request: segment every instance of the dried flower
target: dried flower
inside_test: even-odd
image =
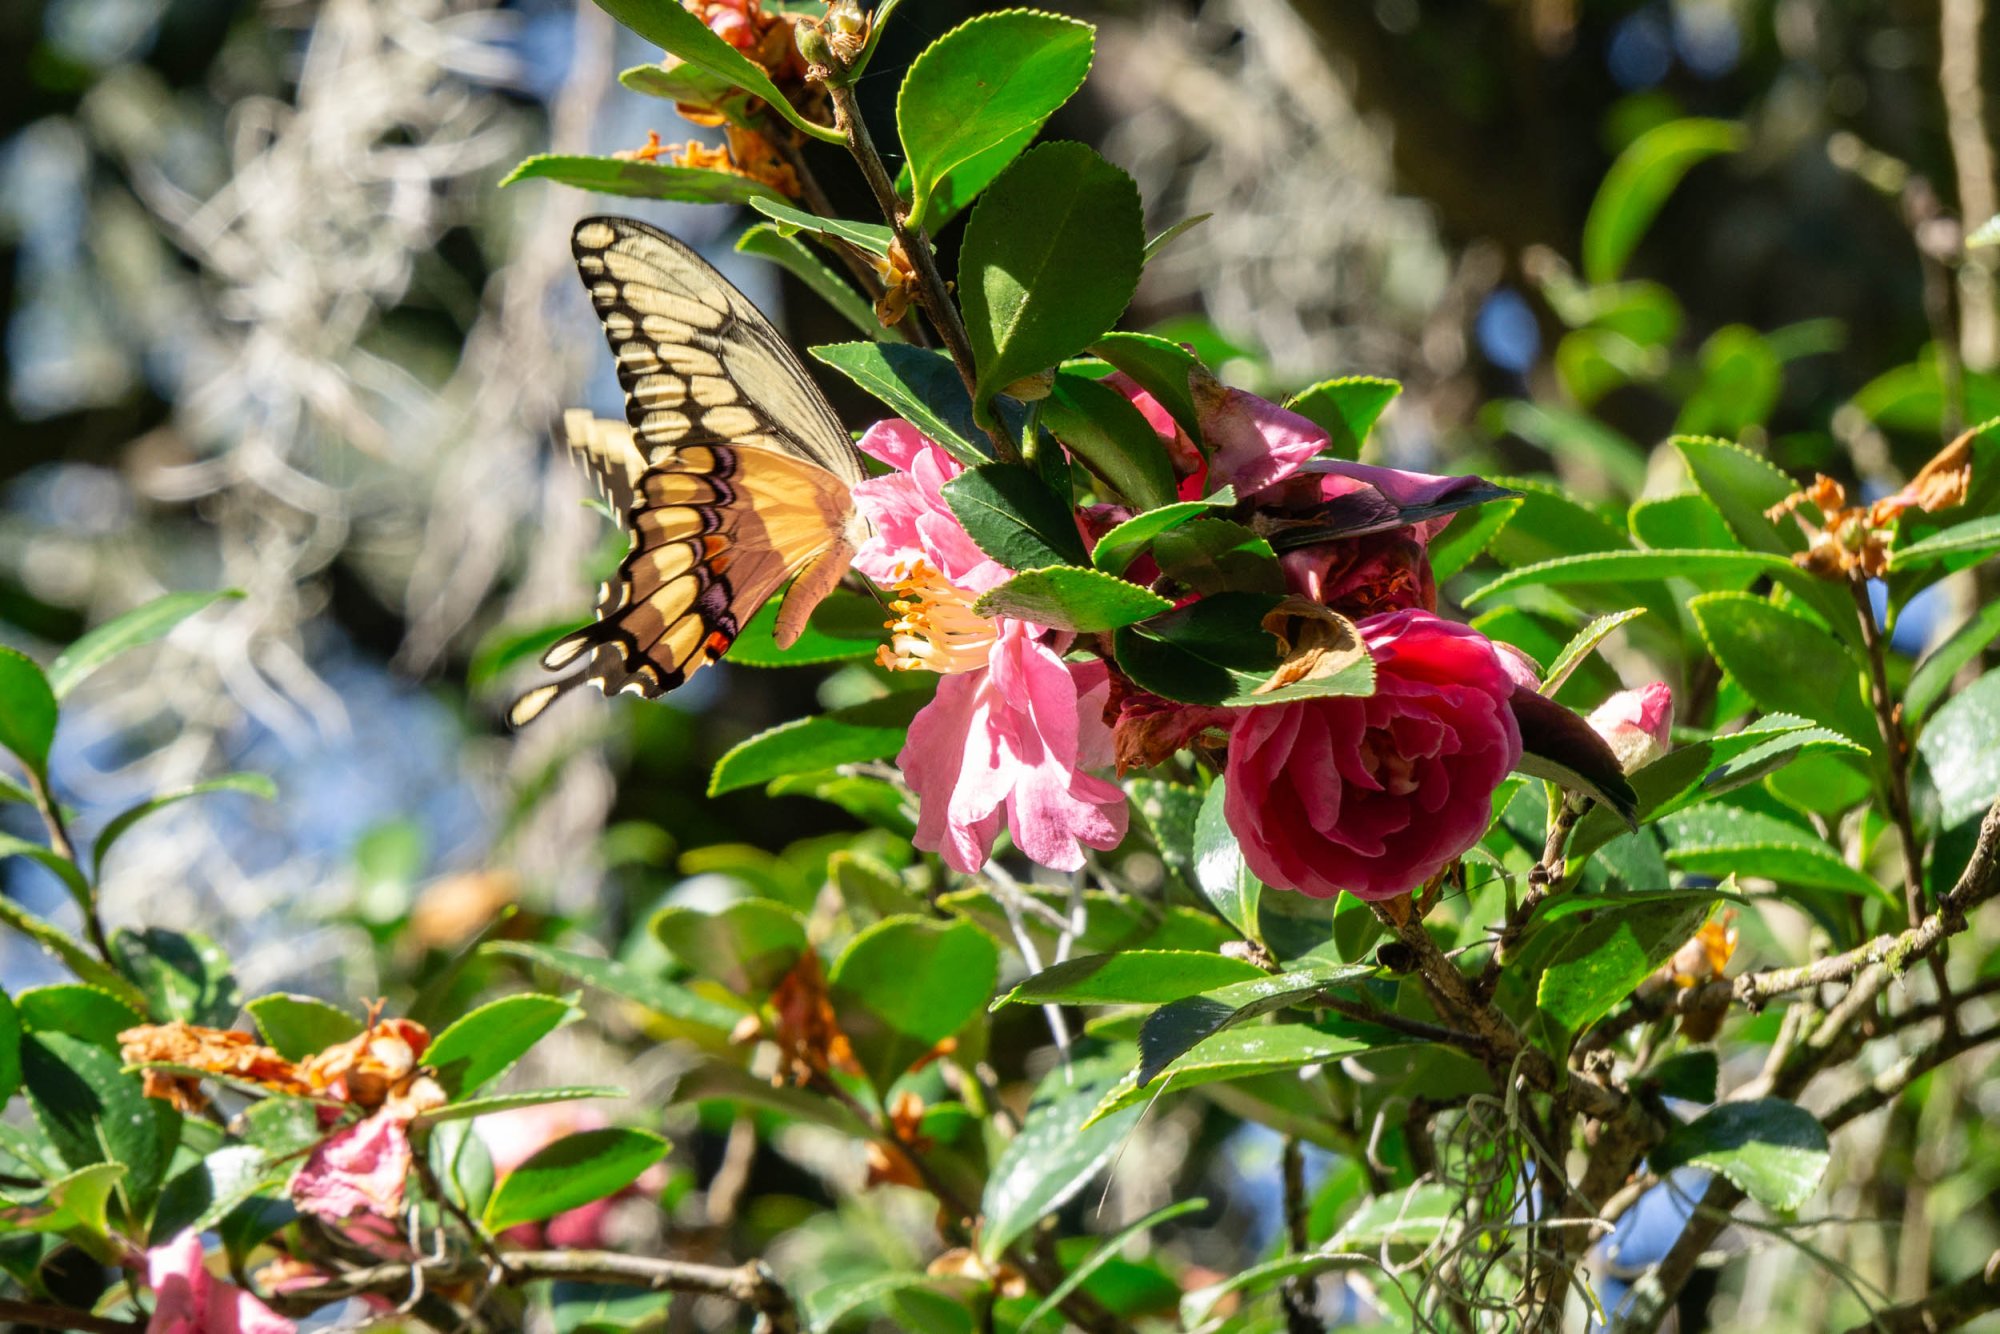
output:
[[[176,1020],[164,1025],[144,1025],[120,1032],[121,1058],[127,1065],[165,1063],[260,1085],[275,1092],[302,1095],[310,1091],[293,1064],[246,1032],[203,1027]],[[165,1070],[144,1070],[144,1094],[166,1101],[183,1114],[200,1113],[210,1104],[196,1077]]]
[[[773,1084],[807,1085],[833,1071],[856,1075],[862,1073],[847,1036],[840,1030],[817,955],[807,949],[774,987],[770,1004],[776,1015],[776,1030],[772,1035],[784,1062],[773,1078]]]

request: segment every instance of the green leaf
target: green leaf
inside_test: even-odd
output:
[[[1049,568],[1025,570],[980,596],[972,608],[979,615],[989,617],[1005,615],[1047,627],[1086,633],[1108,630],[1137,622],[1173,609],[1173,602],[1140,586],[1099,570],[1055,565]]]
[[[276,786],[263,774],[240,773],[227,775],[162,794],[127,809],[111,819],[97,838],[93,851],[93,871],[101,876],[105,856],[116,841],[140,820],[159,810],[194,796],[223,792],[238,792],[273,801],[277,795]]]
[[[1192,786],[1146,778],[1127,778],[1125,785],[1131,806],[1153,838],[1160,855],[1167,867],[1189,885],[1193,885],[1193,847],[1195,826],[1204,795]]]
[[[38,665],[16,650],[0,645],[0,746],[13,754],[36,777],[44,776],[57,722],[57,697]]]
[[[128,1172],[120,1188],[134,1218],[143,1217],[162,1183],[178,1136],[180,1119],[164,1102],[146,1098],[138,1074],[125,1074],[119,1054],[67,1034],[50,1032],[27,1036],[21,1043],[23,1081],[35,1120],[64,1163],[79,1169],[106,1162],[123,1164]]]
[[[1674,1130],[1649,1154],[1649,1167],[1661,1177],[1680,1166],[1699,1166],[1718,1172],[1763,1206],[1782,1211],[1795,1210],[1812,1198],[1831,1160],[1826,1130],[1813,1115],[1792,1103],[1774,1097],[1719,1104],[1695,1120]]]
[[[808,121],[778,90],[764,70],[707,27],[700,17],[676,4],[645,0],[598,0],[599,7],[650,43],[715,76],[764,100],[793,126],[814,137],[833,143],[845,142],[838,130]]]
[[[1199,213],[1171,225],[1148,242],[1143,253],[1143,260],[1149,264],[1178,238],[1212,217],[1213,213]]]
[[[33,805],[34,795],[28,789],[7,776],[0,774],[0,801]]]
[[[1499,532],[1507,527],[1523,503],[1518,497],[1490,503],[1473,510],[1461,511],[1431,543],[1429,554],[1435,577],[1440,583],[1451,578],[1484,552]]]
[[[1664,1096],[1705,1104],[1714,1102],[1717,1098],[1719,1075],[1719,1057],[1713,1049],[1699,1049],[1681,1053],[1660,1062],[1648,1072],[1648,1078]]]
[[[0,921],[40,945],[47,954],[59,960],[80,980],[104,990],[137,1009],[144,1010],[147,1000],[130,981],[100,961],[80,942],[59,928],[21,907],[6,895],[0,893]],[[10,850],[0,843],[0,858],[10,854]]]
[[[1732,550],[1622,550],[1566,556],[1511,569],[1466,595],[1462,601],[1467,607],[1513,589],[1537,585],[1570,586],[1597,584],[1626,584],[1634,581],[1684,578],[1697,583],[1707,580],[1729,582],[1795,568],[1788,559],[1767,553]]]
[[[766,789],[769,796],[798,796],[829,802],[872,827],[892,832],[903,838],[910,838],[915,832],[914,811],[906,792],[894,783],[866,775],[823,772],[788,776],[774,780]]]
[[[1949,827],[1987,808],[2000,793],[2000,692],[2000,668],[1987,673],[1943,705],[1925,727],[1917,743],[1937,790],[1943,827]]]
[[[1286,591],[1285,576],[1270,542],[1239,523],[1219,518],[1200,518],[1168,529],[1154,539],[1152,552],[1163,574],[1206,596],[1229,591],[1283,595]]]
[[[1111,574],[1122,574],[1137,557],[1144,552],[1159,535],[1212,509],[1233,505],[1236,499],[1233,489],[1226,486],[1215,494],[1200,500],[1173,503],[1137,514],[1106,532],[1092,550],[1092,561],[1097,568]]]
[[[1489,542],[1489,551],[1500,564],[1510,567],[1530,565],[1562,556],[1627,549],[1632,544],[1624,530],[1599,511],[1580,503],[1549,483],[1523,478],[1496,478],[1492,481],[1518,493],[1514,518]]]
[[[251,1001],[246,1007],[267,1044],[288,1060],[298,1061],[356,1037],[364,1030],[363,1020],[345,1010],[313,996],[276,992]]]
[[[1795,714],[1823,724],[1872,751],[1880,744],[1873,713],[1862,692],[1862,666],[1848,649],[1801,612],[1749,594],[1715,592],[1693,598],[1687,606],[1712,654],[1763,711]]]
[[[673,904],[660,910],[652,919],[651,932],[679,962],[698,975],[713,979],[747,1002],[755,1002],[768,993],[809,947],[802,918],[795,910],[768,899],[744,899],[712,913]]]
[[[48,671],[48,680],[58,700],[64,697],[83,679],[112,658],[132,648],[159,640],[184,620],[220,600],[239,600],[245,595],[237,589],[166,594],[94,628],[57,655]]]
[[[788,648],[779,649],[774,638],[781,598],[771,598],[751,619],[724,655],[731,664],[754,667],[778,667],[812,665],[839,661],[872,660],[884,639],[885,613],[881,603],[867,595],[837,588],[812,613],[803,634]]]
[[[708,788],[712,797],[795,773],[811,772],[893,756],[903,746],[909,722],[930,697],[921,691],[899,691],[821,715],[782,724],[736,745],[717,762]]]
[[[74,863],[45,846],[5,833],[0,833],[0,860],[15,856],[25,857],[38,863],[57,876],[77,904],[86,906],[91,900],[91,890],[81,871]]]
[[[714,108],[724,113],[732,123],[754,128],[760,117],[750,110],[754,100],[727,80],[697,65],[678,62],[670,67],[662,63],[639,65],[622,70],[617,79],[622,86],[632,91],[670,101]]]
[[[1687,896],[1659,894],[1603,901],[1581,921],[1548,928],[1560,938],[1552,953],[1542,957],[1536,1005],[1564,1031],[1574,1034],[1630,998],[1636,988],[1693,935],[1711,911],[1714,899],[1705,893]]]
[[[1182,950],[1130,950],[1113,953],[1087,955],[1059,962],[1027,978],[991,1004],[994,1010],[1008,1003],[1086,1005],[1160,1004],[1239,982],[1254,982],[1267,976],[1261,969],[1244,960],[1214,953]]]
[[[1373,690],[1373,663],[1364,652],[1343,671],[1260,694],[1255,693],[1281,665],[1277,642],[1261,623],[1277,600],[1274,596],[1229,591],[1201,599],[1137,626],[1114,632],[1114,648],[1120,669],[1143,689],[1168,699],[1194,704],[1252,706],[1320,695],[1366,695]]]
[[[499,1182],[480,1220],[488,1232],[499,1232],[520,1224],[539,1221],[612,1195],[626,1188],[669,1153],[669,1141],[651,1132],[627,1128],[609,1128],[575,1133],[543,1148]]]
[[[1197,1197],[1175,1202],[1149,1213],[1096,1244],[1091,1251],[1017,1326],[1018,1334],[1027,1334],[1043,1320],[1056,1313],[1062,1303],[1104,1265],[1122,1255],[1130,1242],[1158,1225],[1187,1214],[1205,1211],[1209,1203],[1204,1197]]]
[[[423,1055],[426,1065],[436,1068],[440,1082],[453,1099],[470,1094],[502,1075],[544,1037],[580,1015],[566,999],[546,995],[524,994],[504,997],[470,1011],[441,1031]]]
[[[492,1095],[461,1101],[424,1113],[415,1120],[416,1125],[427,1126],[474,1118],[492,1113],[526,1107],[589,1099],[626,1097],[626,1091],[613,1086],[590,1085],[538,1089]]]
[[[1666,122],[1637,137],[1620,155],[1605,176],[1585,222],[1582,241],[1583,267],[1591,283],[1609,283],[1619,278],[1627,260],[1671,192],[1693,166],[1717,154],[1739,151],[1748,140],[1742,127],[1733,123],[1693,118]]]
[[[1776,404],[1782,385],[1781,362],[1762,336],[1744,325],[1728,325],[1718,330],[1703,343],[1700,355],[1702,380],[1683,404],[1675,426],[1676,434],[1734,436],[1753,426],[1763,426]]]
[[[241,1004],[241,993],[226,955],[211,938],[196,932],[180,933],[154,927],[135,932],[121,928],[113,933],[110,942],[122,972],[136,983],[146,997],[148,1013],[157,1020],[183,1019],[192,1024],[221,1027],[233,1021]]]
[[[1553,697],[1570,676],[1609,634],[1624,624],[1646,613],[1643,607],[1597,617],[1587,624],[1565,645],[1545,674],[1540,694]]]
[[[162,1192],[149,1233],[150,1245],[162,1245],[184,1230],[211,1231],[226,1214],[260,1191],[279,1188],[288,1180],[292,1164],[274,1162],[260,1147],[244,1144],[232,1144],[208,1154],[168,1180]]]
[[[1289,1254],[1240,1270],[1226,1279],[1192,1290],[1182,1297],[1178,1309],[1181,1327],[1187,1329],[1206,1328],[1224,1302],[1230,1298],[1262,1292],[1288,1280],[1313,1277],[1336,1270],[1370,1268],[1374,1262],[1360,1255],[1319,1252]]]
[[[1288,972],[1234,983],[1167,1003],[1147,1017],[1141,1028],[1139,1039],[1141,1061],[1136,1075],[1141,1088],[1181,1056],[1216,1033],[1272,1011],[1306,1003],[1330,988],[1365,979],[1377,972],[1373,964],[1346,964],[1316,959]]]
[[[1171,505],[1177,493],[1173,465],[1156,431],[1127,397],[1109,384],[1070,372],[1059,372],[1041,408],[1041,420],[1071,454],[1136,506],[1146,509]]]
[[[789,237],[804,233],[828,243],[844,242],[879,258],[887,258],[894,240],[893,229],[884,224],[827,218],[795,207],[774,196],[749,201],[755,210],[770,218],[781,236]]]
[[[55,1233],[75,1242],[101,1263],[117,1264],[122,1244],[110,1234],[109,1204],[129,1169],[118,1163],[100,1163],[71,1172],[50,1183],[39,1199],[28,1201],[28,1210],[7,1210],[9,1231],[16,1229],[32,1233]]]
[[[1166,1092],[1183,1091],[1197,1086],[1336,1061],[1343,1057],[1387,1045],[1375,1029],[1367,1036],[1325,1032],[1319,1028],[1295,1023],[1228,1029],[1205,1040],[1165,1069],[1162,1083],[1141,1088],[1134,1071],[1107,1093],[1091,1114],[1091,1125]]]
[[[1678,812],[1660,820],[1668,861],[1696,874],[1764,878],[1786,884],[1830,889],[1898,905],[1901,900],[1873,878],[1845,863],[1839,852],[1806,829],[1769,815],[1727,805],[1707,804]]]
[[[23,1022],[13,1001],[4,990],[0,990],[0,1106],[5,1106],[21,1085],[21,1045]]]
[[[976,16],[937,39],[911,63],[898,95],[896,120],[911,174],[911,219],[918,227],[934,228],[934,197],[941,184],[957,172],[963,177],[953,195],[970,199],[1008,163],[1001,150],[1020,151],[1051,114],[1078,90],[1091,65],[1095,32],[1088,24],[1046,13],[1012,10]]]
[[[1239,841],[1227,822],[1225,811],[1226,783],[1219,775],[1206,791],[1195,822],[1192,849],[1194,883],[1209,905],[1245,939],[1260,944],[1263,939],[1257,922],[1258,906],[1264,886],[1244,862]]]
[[[1644,488],[1647,468],[1645,451],[1627,437],[1586,413],[1520,400],[1508,400],[1495,405],[1485,416],[1501,432],[1515,434],[1554,457],[1606,476],[1623,494],[1635,494]],[[1558,352],[1576,345],[1569,339],[1565,339]]]
[[[1307,418],[1329,433],[1332,454],[1342,459],[1355,460],[1375,423],[1391,401],[1401,393],[1402,385],[1395,380],[1366,376],[1349,376],[1320,382],[1298,393],[1284,404],[1287,409]]]
[[[1452,1227],[1459,1216],[1462,1201],[1450,1186],[1425,1183],[1371,1198],[1354,1213],[1327,1243],[1329,1249],[1336,1247],[1363,1250],[1376,1250],[1385,1245],[1428,1245]]]
[[[598,193],[685,203],[745,204],[757,199],[783,198],[773,187],[750,177],[732,172],[649,161],[584,155],[540,154],[523,159],[499,184],[503,187],[525,180],[540,179]]]
[[[2000,600],[1995,600],[1980,609],[1945,642],[1934,649],[1919,662],[1904,693],[1903,706],[1905,718],[1913,723],[1922,720],[1945,694],[1960,671],[1982,653],[2000,634]]]
[[[1630,827],[1636,827],[1636,798],[1613,752],[1585,719],[1570,709],[1534,692],[1517,689],[1509,701],[1522,739],[1522,754],[1514,771],[1554,782],[1567,791],[1584,794],[1611,808]]]
[[[1200,365],[1195,356],[1179,344],[1158,335],[1133,332],[1111,332],[1092,344],[1088,351],[1130,378],[1160,402],[1190,439],[1200,444],[1203,438],[1199,413],[1194,402],[1190,376]]]
[[[1131,178],[1081,143],[1047,143],[1027,151],[998,177],[973,209],[960,248],[959,295],[977,370],[974,403],[976,417],[984,422],[992,395],[1013,382],[1052,367],[1090,345],[1117,322],[1137,287],[1144,243],[1139,195]]]
[[[1787,556],[1805,548],[1805,540],[1793,523],[1781,528],[1766,513],[1798,489],[1791,478],[1760,457],[1738,445],[1723,440],[1677,436],[1671,441],[1682,457],[1701,494],[1714,506],[1740,542],[1749,549]]]
[[[1891,553],[1890,568],[1897,571],[1925,567],[1952,557],[1968,557],[1972,559],[1953,561],[1954,568],[1960,568],[1988,557],[2000,550],[2000,515],[1991,515],[1953,525],[1908,546],[1899,548]]]
[[[1108,1057],[1056,1066],[1039,1084],[1018,1134],[1007,1145],[989,1175],[981,1203],[985,1224],[980,1236],[980,1252],[989,1261],[997,1258],[1035,1223],[1071,1199],[1108,1165],[1142,1113],[1136,1108],[1125,1117],[1095,1111],[1120,1083],[1124,1062]]]
[[[868,301],[858,294],[850,283],[795,236],[786,236],[775,223],[760,223],[745,230],[735,243],[736,251],[772,261],[792,274],[865,335],[893,342],[905,341],[899,329],[882,327]]]
[[[886,918],[853,937],[827,974],[832,1000],[859,1062],[883,1091],[942,1040],[958,1033],[982,1013],[998,979],[998,948],[982,929],[965,920],[947,924],[913,916]]]
[[[480,952],[523,959],[651,1010],[658,1015],[724,1032],[733,1028],[743,1012],[710,999],[676,983],[648,975],[624,963],[538,943],[500,940],[487,943]]]
[[[1057,565],[1089,566],[1070,505],[1029,469],[1008,464],[990,463],[975,467],[944,483],[940,490],[952,511],[981,550],[1008,569],[1018,571]]]
[[[867,392],[875,396],[962,463],[972,467],[992,461],[985,436],[973,420],[970,398],[948,354],[938,350],[868,342],[813,346],[810,351],[815,358],[841,371]]]

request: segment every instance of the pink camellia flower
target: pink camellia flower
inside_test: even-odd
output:
[[[890,641],[878,659],[893,670],[930,670],[943,676],[933,700],[915,718],[897,762],[920,802],[916,846],[940,853],[951,867],[969,874],[983,867],[1004,816],[1018,848],[1039,864],[1066,871],[1082,868],[1085,847],[1109,849],[1122,840],[1127,822],[1124,794],[1116,785],[1083,771],[1111,762],[1110,732],[1102,717],[1110,682],[1102,662],[1066,663],[1067,637],[1013,617],[985,617],[972,610],[976,598],[1012,574],[976,547],[943,498],[940,487],[962,470],[959,464],[907,422],[892,419],[869,428],[860,448],[899,471],[855,486],[856,505],[874,529],[856,556],[855,567],[896,595]]]
[[[154,1308],[146,1327],[146,1334],[295,1334],[296,1324],[270,1310],[252,1294],[224,1280],[213,1278],[205,1268],[203,1247],[199,1234],[190,1229],[146,1253],[147,1284],[154,1292]]]
[[[1588,721],[1611,748],[1625,773],[1629,774],[1658,758],[1669,749],[1674,706],[1671,688],[1664,682],[1656,681],[1640,687],[1621,691],[1611,696],[1590,715]]]
[[[1517,682],[1494,645],[1471,628],[1414,608],[1368,616],[1357,624],[1377,666],[1373,696],[1315,698],[1246,709],[1232,732],[1226,774],[1225,814],[1251,870],[1269,884],[1325,898],[1344,890],[1371,901],[1392,897],[1424,883],[1478,840],[1489,822],[1491,793],[1522,756],[1521,732],[1508,703]]]
[[[1159,400],[1121,372],[1107,376],[1105,382],[1126,395],[1158,435],[1180,479],[1179,494],[1182,500],[1197,499],[1230,484],[1241,498],[1283,481],[1330,444],[1329,434],[1309,419],[1245,391],[1229,388],[1210,378],[1197,379],[1194,387],[1195,409],[1208,453],[1206,457]]]
[[[550,1144],[574,1134],[608,1127],[612,1123],[602,1111],[582,1102],[564,1102],[520,1107],[478,1117],[475,1129],[489,1151],[498,1183]],[[544,1222],[518,1225],[501,1234],[505,1240],[533,1250],[548,1246],[570,1249],[593,1249],[604,1245],[606,1223],[616,1199],[643,1194],[657,1194],[666,1184],[666,1168],[656,1163],[624,1190],[557,1215]]]
[[[298,1210],[327,1219],[344,1219],[361,1212],[392,1219],[402,1212],[406,1179],[414,1160],[406,1128],[408,1120],[387,1107],[329,1136],[316,1147],[294,1175],[288,1190]]]

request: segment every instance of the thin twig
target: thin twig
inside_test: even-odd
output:
[[[1566,879],[1566,844],[1589,801],[1565,795],[1556,817],[1550,824],[1542,857],[1528,874],[1528,889],[1514,909],[1509,912],[1495,939],[1492,951],[1478,981],[1478,993],[1490,999],[1504,966],[1539,905],[1551,893],[1560,889]]]
[[[1977,1273],[1929,1293],[1920,1300],[1875,1311],[1868,1319],[1852,1327],[1847,1334],[1935,1334],[1960,1327],[1979,1315],[2000,1308],[2000,1251],[1996,1251]]]
[[[54,1330],[82,1331],[86,1334],[135,1334],[145,1326],[138,1321],[98,1316],[88,1312],[34,1303],[0,1299],[0,1324],[14,1324]]]

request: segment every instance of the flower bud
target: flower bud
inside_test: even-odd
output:
[[[1670,734],[1673,717],[1673,699],[1670,687],[1663,682],[1654,682],[1642,687],[1621,691],[1609,698],[1589,716],[1589,723],[1605,740],[1619,760],[1624,773],[1629,774],[1659,758],[1671,747]]]

